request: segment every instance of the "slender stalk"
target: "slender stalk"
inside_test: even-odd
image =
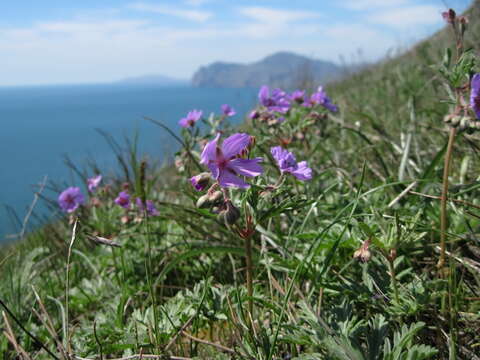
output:
[[[146,205],[144,205],[144,222],[146,230],[146,235],[147,239],[146,246],[145,269],[146,267],[147,282],[149,290],[149,294],[151,299],[153,313],[154,323],[154,327],[156,346],[157,351],[160,353],[161,349],[160,348],[159,336],[158,321],[157,306],[155,293],[154,286],[152,280],[152,259],[151,254],[152,250],[151,241],[151,235],[149,223],[148,214],[146,209]]]
[[[249,298],[248,301],[248,311],[250,315],[250,318],[253,318],[253,286],[252,282],[253,274],[252,253],[251,236],[247,236],[245,239],[245,248],[246,270],[247,293]]]
[[[387,256],[389,267],[390,274],[392,283],[392,288],[393,286],[395,300],[398,305],[399,303],[399,298],[398,285],[396,277],[396,274],[394,266],[394,260],[391,256]]]
[[[453,147],[457,129],[453,126],[450,131],[448,143],[445,158],[443,175],[442,192],[441,198],[440,229],[440,254],[439,259],[437,264],[437,268],[440,274],[445,264],[446,239],[447,223],[447,212],[446,208],[447,202],[448,188],[449,184],[448,179],[450,171],[451,160],[453,151]]]
[[[76,238],[76,230],[78,222],[78,219],[75,219],[74,225],[72,231],[72,235],[68,250],[67,258],[66,277],[65,300],[65,332],[64,347],[69,355],[71,352],[69,341],[69,298],[70,278],[69,273],[70,275],[70,263],[73,246]]]

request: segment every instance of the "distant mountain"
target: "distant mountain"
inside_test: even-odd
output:
[[[207,66],[202,66],[193,76],[191,81],[193,86],[200,87],[258,87],[264,84],[288,88],[293,87],[305,87],[309,85],[322,84],[340,78],[345,72],[344,67],[339,66],[331,62],[313,59],[289,52],[278,52],[259,61],[249,64],[245,64],[218,62],[213,63]]]
[[[158,85],[167,86],[184,85],[188,85],[188,80],[178,79],[162,75],[145,75],[143,76],[126,78],[116,82],[123,84],[140,85]]]

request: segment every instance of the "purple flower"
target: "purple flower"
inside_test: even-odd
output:
[[[320,85],[317,90],[317,92],[313,93],[308,101],[305,105],[305,106],[310,107],[318,104],[323,106],[329,110],[333,112],[337,112],[338,111],[338,107],[331,102],[331,100],[323,89]]]
[[[230,187],[247,188],[251,186],[242,180],[239,175],[254,177],[260,175],[263,171],[262,167],[257,163],[262,162],[262,158],[249,159],[245,159],[237,157],[250,143],[251,139],[249,135],[245,133],[237,133],[232,135],[224,140],[221,147],[217,144],[221,134],[217,135],[214,140],[210,141],[203,150],[200,163],[207,165],[212,173],[214,179],[223,187]]]
[[[130,195],[125,191],[123,191],[119,193],[117,197],[114,201],[116,204],[126,209],[128,209],[128,208],[130,204]]]
[[[58,198],[58,203],[62,211],[70,213],[76,210],[80,205],[84,203],[84,197],[79,187],[69,187],[60,194]]]
[[[286,113],[290,107],[290,103],[288,99],[288,95],[282,90],[277,88],[272,90],[271,94],[268,86],[265,85],[261,87],[258,95],[261,105],[265,106],[269,111],[273,111],[282,113]]]
[[[477,119],[480,119],[480,73],[476,73],[472,78],[471,83],[470,105],[474,111],[476,115]]]
[[[294,90],[289,96],[291,100],[300,104],[305,102],[305,91],[301,90]]]
[[[96,176],[87,180],[87,185],[89,192],[94,192],[94,191],[99,185],[102,179],[102,175],[98,175]]]
[[[275,159],[282,173],[290,173],[299,179],[304,181],[312,179],[312,170],[307,165],[306,161],[297,162],[294,154],[284,149],[281,146],[271,147],[271,154]]]
[[[228,117],[234,116],[236,113],[236,112],[230,105],[226,104],[222,105],[221,107],[223,115],[227,116]]]
[[[185,128],[192,127],[193,127],[196,122],[202,117],[203,112],[199,110],[193,110],[189,112],[188,112],[187,116],[179,121],[179,125]]]
[[[146,200],[146,211],[148,216],[157,216],[160,214],[158,210],[155,207],[152,201],[150,200]],[[136,204],[140,211],[143,212],[145,209],[144,205],[141,199],[140,198],[136,198]]]

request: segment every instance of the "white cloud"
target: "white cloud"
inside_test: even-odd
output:
[[[204,22],[208,20],[212,17],[212,13],[206,11],[198,10],[189,10],[158,4],[137,3],[133,3],[128,6],[130,8],[137,11],[157,13],[159,14],[177,17],[197,22]]]
[[[367,16],[367,20],[372,23],[384,25],[396,28],[408,28],[415,26],[430,25],[441,22],[441,12],[443,8],[439,6],[427,5],[419,5],[379,11]]]
[[[250,22],[238,26],[238,33],[243,35],[249,38],[266,39],[282,35],[291,36],[298,33],[307,34],[312,32],[312,26],[308,24],[301,24],[300,21],[304,21],[309,19],[313,19],[321,17],[320,13],[314,12],[286,10],[263,7],[251,6],[238,8],[238,13],[251,20]],[[296,26],[289,26],[294,22]]]
[[[204,5],[205,4],[212,1],[213,0],[185,0],[185,4],[191,6],[195,6],[195,7]]]
[[[396,7],[408,4],[410,0],[344,0],[341,5],[346,8],[351,10],[360,11],[364,11],[373,10],[381,8],[387,8]]]
[[[252,6],[250,7],[245,7],[239,8],[239,12],[244,15],[250,18],[259,22],[266,23],[279,23],[283,24],[308,19],[317,18],[321,15],[315,12],[295,10],[284,10],[265,7]]]

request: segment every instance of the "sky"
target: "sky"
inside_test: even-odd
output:
[[[220,0],[88,0],[76,1],[54,0],[24,0],[20,1],[1,1],[0,6],[0,86],[88,83],[101,83],[150,74],[159,74],[188,80],[199,67],[217,61],[250,63],[278,51],[290,51],[318,59],[350,63],[379,60],[392,50],[403,49],[433,33],[444,26],[440,13],[451,6],[459,13],[468,7],[470,0]]]

